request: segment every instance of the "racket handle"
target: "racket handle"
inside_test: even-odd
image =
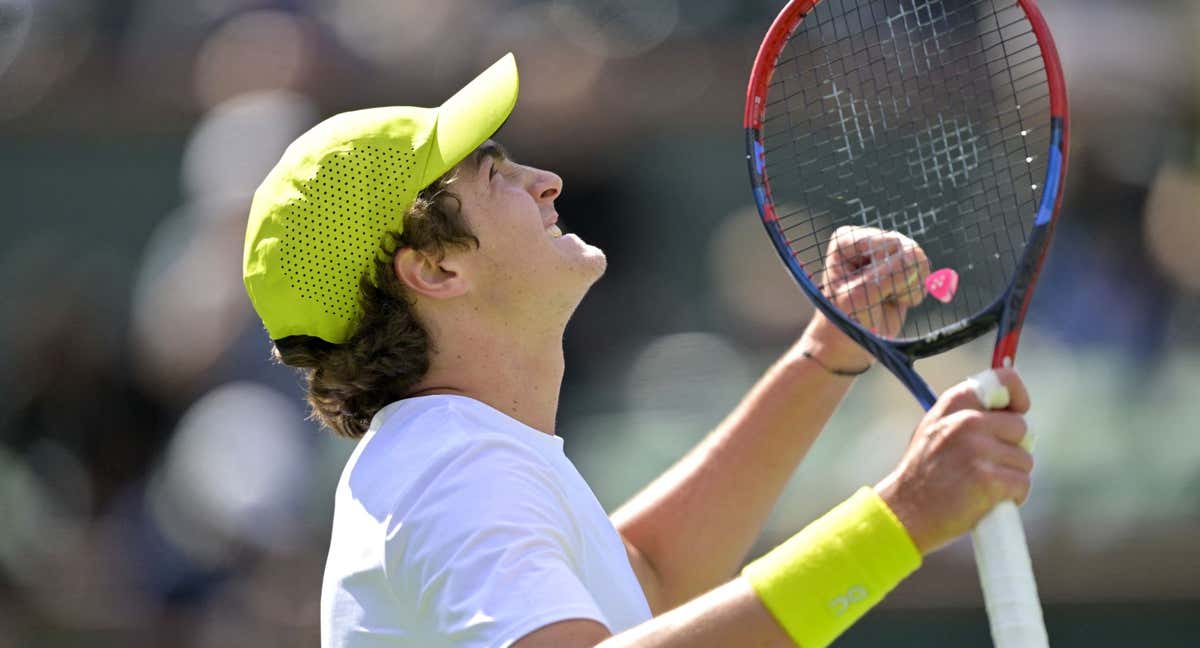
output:
[[[993,641],[996,648],[1044,648],[1049,646],[1027,544],[1017,506],[1008,500],[998,505],[982,519],[972,532],[972,540]]]

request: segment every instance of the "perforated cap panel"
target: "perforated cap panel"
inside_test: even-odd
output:
[[[303,198],[290,203],[290,218],[282,219],[286,233],[281,246],[282,270],[290,285],[302,298],[318,303],[325,313],[353,324],[358,316],[358,283],[364,272],[368,272],[387,231],[401,232],[403,215],[417,192],[417,152],[411,149],[372,144],[352,147],[329,155],[317,166],[317,172],[302,189]]]

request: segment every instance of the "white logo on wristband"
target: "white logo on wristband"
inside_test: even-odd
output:
[[[843,594],[832,599],[829,603],[829,607],[834,616],[839,616],[847,611],[852,604],[865,600],[868,594],[866,587],[862,585],[853,585]]]

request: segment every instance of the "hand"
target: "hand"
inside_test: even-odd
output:
[[[914,240],[896,232],[869,227],[842,226],[837,229],[830,241],[824,262],[825,272],[822,290],[841,310],[854,317],[860,324],[884,337],[897,335],[903,324],[907,309],[920,303],[924,297],[924,281],[930,271],[926,254]]]
[[[900,332],[908,309],[920,303],[925,296],[924,281],[931,269],[925,253],[915,241],[898,233],[870,227],[844,226],[837,229],[830,241],[824,261],[823,291],[838,307],[865,327],[884,337],[893,337]],[[839,330],[818,311],[806,333],[806,348],[828,366],[849,370],[868,366],[872,360],[870,355]]]
[[[973,528],[996,504],[1008,500],[1022,503],[1028,495],[1033,456],[1019,445],[1027,430],[1023,415],[1030,407],[1028,392],[1017,374],[1012,369],[998,369],[996,375],[1009,392],[1010,400],[1007,409],[987,411],[969,382],[960,383],[945,393],[921,421],[899,466],[876,486],[876,490],[902,522],[922,554],[927,554]]]

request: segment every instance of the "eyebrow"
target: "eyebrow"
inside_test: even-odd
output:
[[[473,153],[475,167],[477,172],[485,160],[490,157],[496,160],[510,160],[512,159],[509,153],[500,143],[489,139],[477,148]]]

